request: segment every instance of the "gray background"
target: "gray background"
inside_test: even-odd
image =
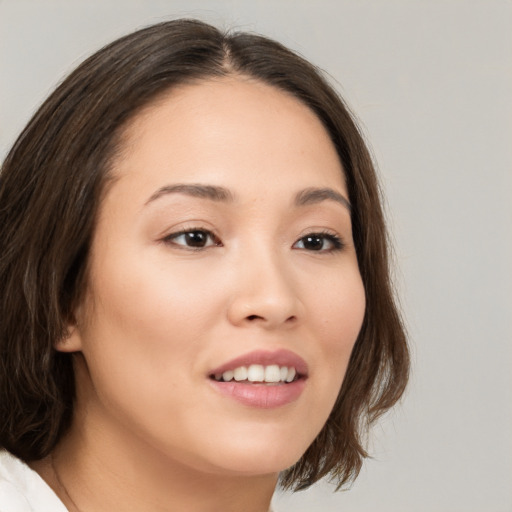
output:
[[[327,70],[360,119],[373,148],[388,200],[388,213],[396,246],[397,280],[411,338],[414,361],[413,380],[403,404],[374,430],[369,445],[375,458],[366,462],[361,476],[350,491],[336,494],[325,483],[293,496],[276,496],[276,505],[281,512],[347,511],[352,512],[512,512],[512,322],[512,229],[512,2],[501,0],[469,1],[362,0],[186,1],[0,0],[0,159],[37,106],[68,71],[99,46],[139,26],[178,16],[195,16],[218,25],[256,31],[278,39]]]

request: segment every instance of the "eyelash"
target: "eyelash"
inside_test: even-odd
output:
[[[210,230],[197,227],[199,228],[190,228],[184,229],[166,236],[162,240],[162,242],[171,245],[176,246],[185,250],[198,251],[204,250],[210,247],[218,247],[223,245],[219,238]],[[324,241],[328,242],[333,246],[328,249],[321,249],[317,250],[313,249],[308,250],[304,247],[298,250],[305,250],[309,252],[331,253],[343,250],[345,248],[345,244],[343,240],[340,236],[329,231],[324,230],[324,231],[308,233],[300,238],[293,244],[292,248],[298,243],[308,238],[322,239],[322,246]],[[175,241],[181,236],[190,235],[192,234],[198,235],[199,234],[206,235],[213,243],[202,246],[191,246],[183,244],[177,244]]]

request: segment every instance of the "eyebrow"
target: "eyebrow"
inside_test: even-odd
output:
[[[307,188],[298,193],[295,198],[295,206],[306,206],[308,205],[317,204],[326,200],[330,200],[339,203],[350,211],[351,211],[351,204],[343,195],[331,188]]]
[[[162,187],[155,192],[146,202],[146,205],[154,201],[163,196],[176,193],[188,195],[194,197],[202,198],[220,202],[232,202],[234,198],[233,194],[226,188],[218,186],[198,184],[176,184]]]
[[[219,186],[199,184],[175,184],[161,187],[146,201],[146,205],[168,194],[183,194],[195,197],[212,200],[218,202],[233,202],[235,198],[234,194],[227,188]],[[294,204],[299,207],[317,204],[327,200],[333,201],[339,203],[350,211],[351,207],[350,203],[343,195],[331,188],[317,188],[311,187],[298,192],[294,199]]]

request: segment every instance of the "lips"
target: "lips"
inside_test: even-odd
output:
[[[303,391],[308,374],[308,368],[306,362],[298,355],[288,350],[280,350],[276,351],[254,351],[231,360],[212,370],[209,374],[209,378],[213,387],[222,394],[247,406],[267,409],[282,406],[297,400]]]

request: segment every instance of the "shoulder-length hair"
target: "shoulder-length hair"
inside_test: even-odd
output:
[[[55,342],[63,337],[86,285],[88,257],[97,211],[111,174],[112,163],[122,146],[122,129],[142,108],[173,87],[214,77],[240,75],[256,79],[293,95],[316,113],[328,132],[342,162],[350,201],[354,240],[367,303],[363,325],[355,345],[338,399],[323,429],[299,461],[281,474],[281,486],[296,490],[305,488],[327,475],[340,487],[356,477],[367,454],[363,442],[369,425],[399,400],[404,390],[408,376],[409,360],[406,338],[391,286],[386,231],[379,188],[369,151],[346,105],[313,65],[280,44],[256,34],[222,32],[209,25],[195,20],[175,20],[151,26],[114,41],[83,62],[48,98],[18,138],[1,168],[0,184],[0,445],[27,462],[48,456],[71,422],[75,390],[71,356],[54,350]]]

